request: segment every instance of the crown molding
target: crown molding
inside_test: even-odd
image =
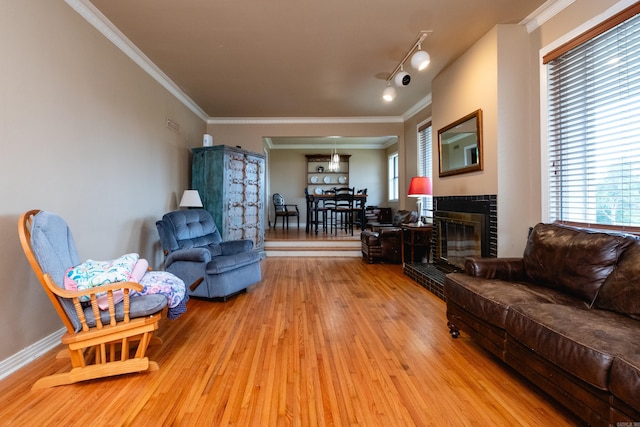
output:
[[[430,93],[419,101],[415,105],[405,112],[402,116],[403,121],[406,121],[418,113],[423,109],[432,104],[432,94]]]
[[[210,117],[207,121],[208,124],[230,124],[235,125],[258,124],[360,124],[383,123],[403,123],[403,118],[399,116],[375,116],[370,117],[295,117],[291,118],[281,117],[272,117],[266,118],[256,117],[252,118],[248,117],[242,117],[216,118]]]
[[[432,103],[432,95],[428,94],[401,116],[381,116],[359,117],[296,117],[292,118],[280,117],[272,117],[268,118],[260,117],[238,117],[218,118],[210,117],[207,121],[208,124],[217,125],[245,125],[258,124],[262,125],[275,124],[370,124],[375,123],[379,124],[398,123],[403,123],[407,120]]]
[[[190,98],[165,74],[112,23],[92,4],[87,0],[64,0],[68,5],[101,33],[125,54],[180,101],[195,114],[204,121],[210,117]]]
[[[519,25],[524,25],[529,33],[534,31],[574,2],[576,0],[548,0],[533,12],[521,21]]]

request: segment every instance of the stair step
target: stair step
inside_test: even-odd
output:
[[[265,245],[266,257],[357,257],[361,256],[361,246],[360,241],[290,241],[266,241]]]
[[[300,241],[284,240],[282,241],[265,241],[265,248],[269,249],[284,248],[298,248],[302,249],[307,248],[315,249],[320,248],[324,249],[327,248],[339,248],[343,249],[348,248],[359,249],[361,245],[360,241],[353,240],[333,241],[329,240],[325,241]]]

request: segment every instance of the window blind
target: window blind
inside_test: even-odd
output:
[[[549,142],[549,212],[551,221],[567,221],[580,223],[640,227],[640,15],[635,15],[625,21],[551,60],[547,65],[548,80]]]
[[[432,169],[432,126],[430,122],[418,128],[418,176],[427,176],[433,180]],[[431,213],[433,205],[433,196],[422,197],[422,203],[423,211],[427,211],[421,213],[421,216],[432,216]]]
[[[388,200],[393,201],[398,200],[398,195],[399,191],[398,186],[399,182],[398,161],[398,153],[393,153],[395,154],[390,155],[388,159],[389,184],[388,191]]]

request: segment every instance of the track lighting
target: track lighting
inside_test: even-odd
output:
[[[406,72],[404,70],[404,65],[410,58],[410,62],[413,67],[420,71],[424,70],[428,65],[430,61],[430,56],[427,52],[422,50],[421,44],[424,40],[431,32],[423,30],[418,35],[417,39],[407,53],[387,79],[387,88],[384,89],[382,98],[387,102],[394,101],[396,94],[395,88],[391,87],[391,81],[393,81],[397,87],[404,87],[408,86],[411,80],[411,76]]]
[[[389,102],[394,100],[396,95],[396,90],[392,87],[391,87],[389,82],[388,81],[388,86],[383,92],[383,96],[384,101]]]
[[[416,69],[420,71],[424,70],[428,66],[430,62],[430,55],[426,51],[422,51],[419,43],[418,45],[418,49],[411,58],[411,65]]]
[[[396,86],[401,87],[408,86],[411,80],[411,76],[406,72],[402,69],[402,65],[401,67],[401,71],[397,73],[394,80],[396,85]]]

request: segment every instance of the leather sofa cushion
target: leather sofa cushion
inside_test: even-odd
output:
[[[620,235],[592,231],[554,224],[537,224],[529,235],[523,258],[526,274],[532,282],[573,294],[590,304],[592,304],[605,280],[613,270],[620,255],[633,241]]]
[[[637,321],[622,315],[608,311],[560,304],[536,303],[513,305],[507,314],[506,325],[507,333],[538,354],[584,381],[602,390],[607,390],[609,382],[609,374],[615,355],[637,352],[640,347],[640,329]]]
[[[640,320],[640,242],[636,241],[622,255],[620,260],[615,270],[611,273],[602,286],[594,303],[594,307],[602,309],[610,310],[627,315],[637,320]]]
[[[555,303],[586,307],[585,303],[574,297],[552,289],[527,283],[505,281],[497,279],[488,279],[472,277],[463,273],[450,273],[445,278],[444,291],[447,301],[453,302],[478,317],[500,328],[505,329],[506,317],[510,307],[515,304],[532,303]]]
[[[611,392],[623,401],[640,412],[640,350],[636,350],[635,353],[617,357],[614,359],[611,370],[609,387]]]

